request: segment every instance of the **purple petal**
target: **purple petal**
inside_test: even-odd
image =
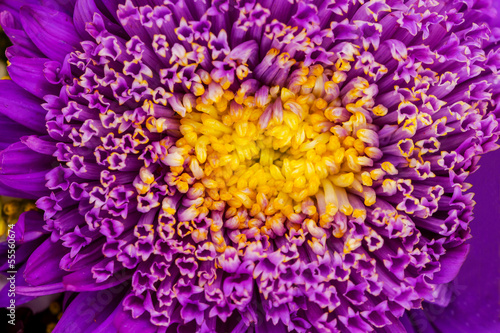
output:
[[[0,150],[5,148],[14,143],[18,141],[21,137],[35,134],[35,132],[18,123],[15,122],[2,114],[0,114],[0,126],[2,129],[2,134],[0,137]]]
[[[8,71],[11,78],[14,82],[32,94],[40,98],[48,94],[56,94],[59,92],[60,88],[47,80],[44,73],[45,64],[51,61],[49,59],[41,58],[27,58],[15,56],[9,58],[9,62]]]
[[[439,284],[442,283],[447,283],[451,281],[456,277],[466,258],[469,251],[470,245],[465,243],[464,245],[454,248],[447,250],[445,254],[440,258],[441,270],[434,275],[433,283]]]
[[[45,7],[32,5],[21,7],[20,12],[21,21],[24,29],[35,45],[49,58],[58,61],[62,63],[66,55],[78,48],[80,40],[73,24],[71,17],[59,11]]]
[[[82,38],[86,39],[91,36],[86,31],[86,22],[92,22],[94,14],[98,14],[102,17],[106,30],[115,35],[124,34],[123,29],[114,23],[108,18],[103,13],[94,0],[77,0],[74,9],[74,14],[73,19],[75,28],[78,32]],[[106,2],[114,2],[112,1],[103,1]]]
[[[62,281],[62,276],[66,273],[59,268],[59,261],[66,252],[65,247],[58,243],[54,244],[50,239],[46,239],[31,255],[26,264],[26,269],[24,275],[26,280],[30,285],[39,286]]]
[[[15,281],[14,286],[16,290],[22,285],[27,285],[23,277],[25,266],[24,264],[21,268],[20,267],[15,275],[14,273],[14,279],[11,278],[13,277],[10,273],[6,276],[2,276],[2,283],[6,279],[10,279],[5,282],[7,282],[0,291],[0,307],[4,308],[10,305],[10,300],[13,298],[9,296],[11,287],[10,280]],[[16,305],[18,306],[23,304],[35,298],[34,296],[27,296],[20,293],[16,291],[15,296]]]
[[[30,94],[21,88],[11,80],[0,80],[0,90],[2,93],[0,96],[0,113],[6,116],[14,121],[40,133],[46,132],[45,127],[45,110],[40,106],[41,101]]]
[[[30,149],[24,144],[20,142],[17,142],[0,152],[0,174],[17,174],[21,169],[23,172],[30,173],[50,169],[51,164],[54,160],[53,156],[43,155],[38,153]]]
[[[44,223],[43,216],[40,212],[34,211],[28,211],[21,214],[18,221],[14,226],[16,233],[16,239],[19,244],[31,241],[37,239],[47,232],[43,229]]]
[[[129,332],[154,333],[157,331],[157,328],[151,324],[147,315],[143,315],[138,318],[133,319],[129,311],[125,311],[122,307],[117,313],[114,319],[114,326],[118,332],[122,333]]]
[[[118,311],[116,309],[121,307],[119,303],[121,302],[125,288],[124,286],[119,286],[114,288],[97,291],[80,293],[70,304],[65,310],[53,331],[55,333],[71,332],[80,330],[90,332],[102,331],[107,326],[106,332],[114,332],[114,328],[110,327],[110,323]]]
[[[67,290],[84,292],[82,291],[90,291],[101,290],[117,286],[126,281],[130,280],[132,274],[123,272],[125,271],[118,272],[113,276],[109,278],[104,282],[100,283],[96,283],[92,273],[89,268],[89,270],[79,270],[72,273],[63,277],[63,283],[66,289]]]

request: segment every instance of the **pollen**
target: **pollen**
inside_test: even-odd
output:
[[[364,79],[356,79],[347,85],[351,87],[341,98],[338,85],[345,84],[346,76],[341,72],[315,65],[309,68],[304,66],[294,71],[287,87],[262,87],[253,93],[241,89],[235,94],[214,78],[204,80],[210,83],[203,94],[194,99],[193,106],[183,111],[179,129],[182,136],[161,160],[174,170],[167,178],[180,180],[172,183],[180,192],[185,192],[188,186],[199,189],[197,197],[205,197],[202,206],[211,211],[215,207],[224,208],[230,229],[254,228],[259,232],[271,236],[284,234],[286,229],[297,228],[292,222],[302,223],[304,214],[312,216],[308,226],[331,226],[337,214],[359,218],[366,216],[350,200],[372,204],[376,201],[375,191],[368,190],[378,176],[370,173],[374,158],[379,159],[377,128],[368,122],[372,117],[382,115],[386,109],[380,105],[371,109],[374,104],[370,97],[375,89]],[[224,238],[214,230],[210,236],[219,251],[224,251]],[[160,119],[149,119],[149,126],[160,133],[165,127]],[[145,187],[151,182],[151,172],[145,168],[140,174]],[[232,220],[237,215],[252,217],[251,223],[240,223]],[[337,226],[334,233],[340,238],[345,229]],[[193,184],[181,180],[184,174]],[[384,172],[394,171],[384,165]],[[209,237],[196,233],[196,238]],[[319,238],[324,229],[316,232]],[[313,203],[306,207],[303,202]],[[199,206],[193,213],[201,211]],[[352,199],[353,195],[360,199]],[[343,104],[348,99],[348,105]]]

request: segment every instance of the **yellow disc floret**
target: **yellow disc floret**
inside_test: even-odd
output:
[[[184,173],[189,178],[194,178],[194,185],[205,190],[203,206],[210,210],[225,209],[225,218],[231,220],[225,226],[231,229],[255,228],[259,233],[282,235],[296,223],[302,224],[306,215],[323,227],[331,227],[336,214],[364,216],[361,202],[357,197],[363,198],[365,207],[375,203],[375,192],[369,187],[374,179],[370,172],[363,172],[363,168],[373,166],[373,157],[381,158],[376,128],[370,121],[374,113],[381,113],[382,106],[375,107],[373,97],[377,90],[364,79],[357,78],[344,85],[343,92],[339,91],[339,86],[347,77],[317,64],[310,67],[301,67],[292,73],[287,87],[244,85],[235,93],[211,80],[202,96],[196,98],[195,107],[183,114],[179,129],[182,135],[163,160],[171,167],[170,179],[181,179]],[[345,231],[342,226],[334,226],[334,236],[341,237]],[[225,242],[219,232],[211,237],[219,244]],[[231,218],[239,214],[243,217],[238,221]],[[144,182],[148,184],[148,174],[144,173]]]

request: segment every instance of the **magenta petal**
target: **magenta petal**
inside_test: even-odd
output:
[[[59,282],[54,283],[41,286],[19,286],[17,289],[18,293],[23,295],[30,296],[42,296],[54,294],[57,294],[65,291],[63,284]]]
[[[38,247],[42,243],[44,239],[43,237],[39,237],[32,241],[24,242],[24,243],[20,241],[18,244],[23,246],[18,246],[16,250],[16,263],[24,263],[29,257]],[[8,259],[9,257],[8,252],[9,248],[7,246],[1,246],[0,254],[5,258],[0,261],[0,271],[8,271],[10,267]],[[35,236],[37,236],[38,232],[34,232]],[[1,244],[6,245],[6,243]],[[19,264],[16,265],[19,266]]]
[[[425,315],[424,311],[419,309],[420,310],[414,310],[406,314],[402,317],[401,321],[407,333],[441,333],[434,328],[432,323],[428,319]]]
[[[267,322],[259,323],[260,324],[255,326],[255,333],[266,333],[270,332],[277,333],[284,333],[288,332],[287,328],[286,327],[282,322],[277,322],[279,323],[275,325],[270,321],[265,321]]]

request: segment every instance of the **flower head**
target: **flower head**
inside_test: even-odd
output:
[[[4,194],[37,199],[38,211],[21,215],[19,232],[34,233],[22,245],[34,252],[19,266],[20,294],[26,298],[64,291],[79,292],[58,324],[62,331],[74,323],[82,305],[109,292],[104,312],[96,311],[87,323],[79,319],[86,329],[161,332],[243,332],[254,326],[256,332],[365,332],[380,329],[403,330],[398,318],[424,300],[439,302],[439,286],[454,279],[467,253],[473,202],[466,176],[477,169],[478,155],[497,148],[500,52],[483,13],[490,7],[483,1],[272,1],[110,1],[95,0],[45,6],[15,2],[2,13],[0,22],[14,45],[8,49],[10,80],[0,81],[1,144],[0,163],[0,189]]]

